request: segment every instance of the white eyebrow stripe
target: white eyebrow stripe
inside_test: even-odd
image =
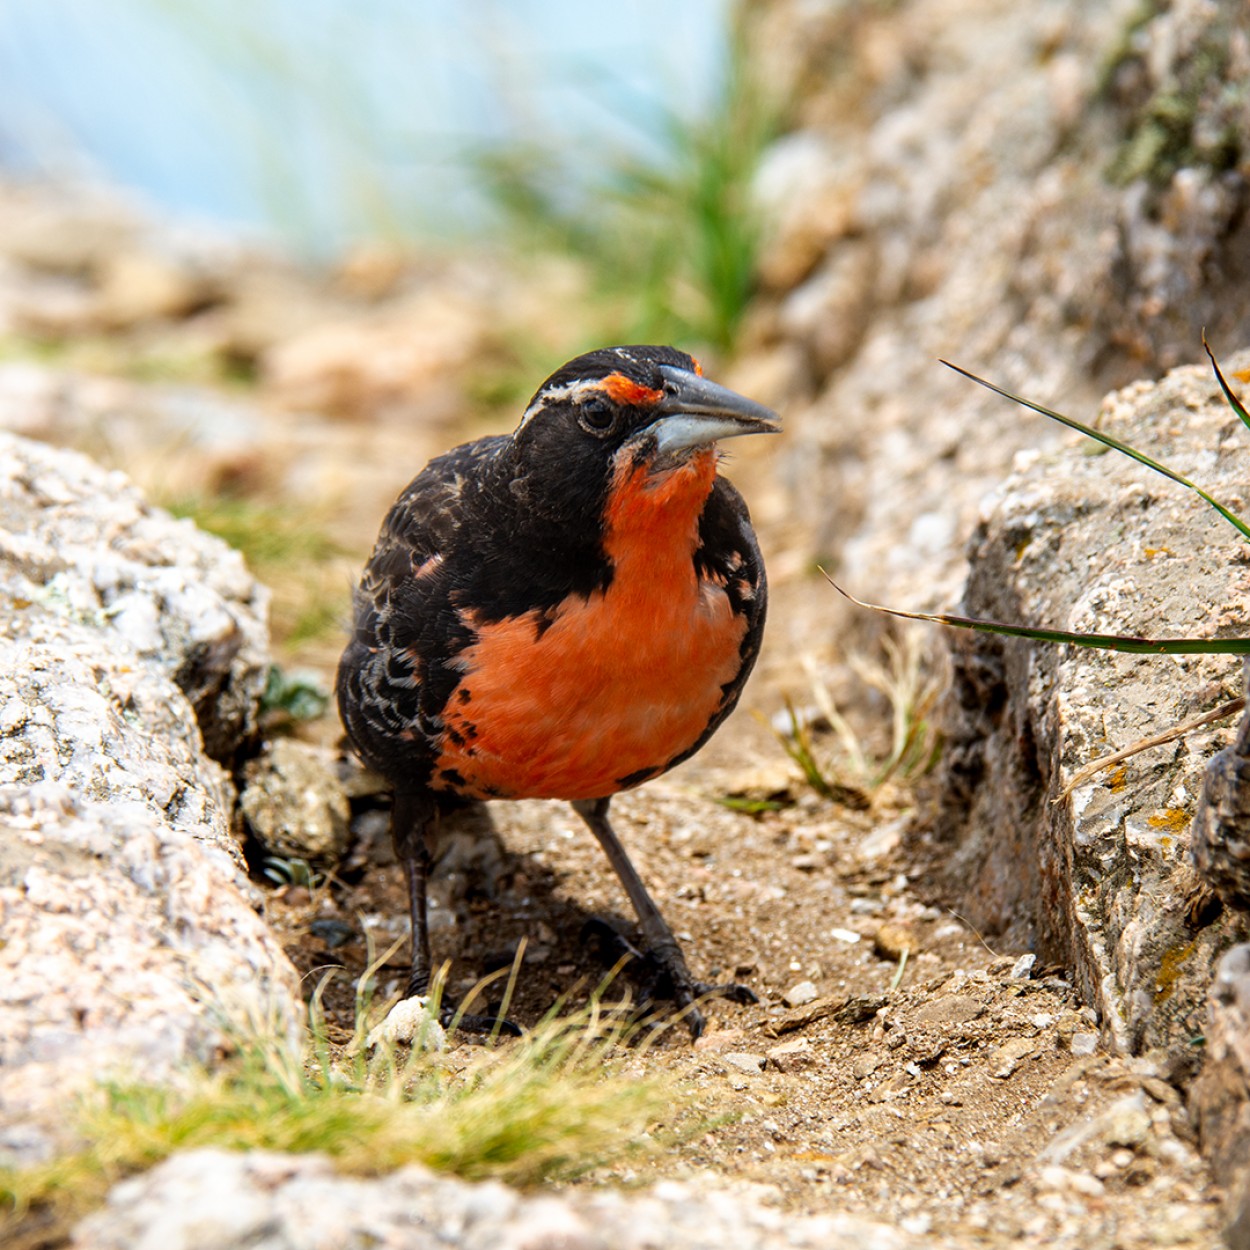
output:
[[[603,391],[603,379],[578,379],[560,386],[543,390],[525,411],[515,432],[519,432],[532,419],[545,409],[549,402],[576,401],[589,391]]]

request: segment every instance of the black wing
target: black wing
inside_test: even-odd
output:
[[[411,482],[388,512],[354,598],[353,635],[339,663],[336,687],[341,715],[348,734],[365,763],[398,785],[422,786],[427,780],[442,726],[441,712],[460,675],[449,663],[473,638],[458,612],[458,589],[482,539],[482,529],[489,527],[491,469],[510,441],[501,435],[463,445],[435,459]]]

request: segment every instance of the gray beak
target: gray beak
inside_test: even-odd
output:
[[[660,371],[664,379],[665,397],[656,408],[660,416],[649,428],[656,438],[657,450],[662,454],[741,435],[780,432],[778,414],[760,404],[694,373],[674,366],[662,365]]]

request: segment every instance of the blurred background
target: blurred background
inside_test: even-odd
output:
[[[727,0],[694,0],[679,6],[636,0],[599,10],[567,0],[367,1],[353,5],[334,0],[112,0],[105,11],[88,0],[10,0],[0,10],[0,156],[9,168],[106,179],[134,189],[159,208],[269,234],[305,254],[326,255],[363,236],[465,238],[498,225],[498,209],[483,168],[519,146],[542,152],[559,176],[551,195],[570,208],[627,164],[671,162],[674,129],[707,117],[724,86],[729,57]]]
[[[601,10],[567,1],[121,0],[9,0],[0,6],[0,424],[79,448],[128,472],[157,502],[228,538],[274,590],[274,630],[283,658],[327,669],[340,642],[349,588],[387,503],[431,453],[466,437],[511,426],[538,382],[564,360],[604,342],[674,341],[717,362],[729,357],[751,292],[761,229],[750,186],[780,111],[748,68],[743,32],[731,0],[633,0]]]

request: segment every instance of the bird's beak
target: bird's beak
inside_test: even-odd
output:
[[[687,370],[663,364],[659,369],[664,378],[664,397],[656,407],[658,418],[647,429],[655,437],[658,453],[662,455],[695,446],[705,446],[717,440],[749,434],[780,432],[779,418],[776,413],[756,402]]]

